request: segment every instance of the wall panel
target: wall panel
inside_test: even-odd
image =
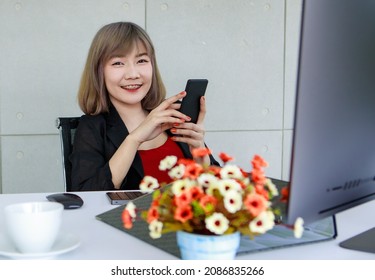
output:
[[[209,111],[206,120],[207,130],[249,130],[282,129],[283,82],[284,22],[284,2],[279,0],[269,1],[259,0],[255,1],[241,0],[230,1],[222,0],[195,1],[181,0],[156,0],[148,1],[147,24],[147,30],[153,39],[157,49],[160,67],[170,95],[177,93],[184,89],[185,83],[188,78],[206,78],[210,80],[207,92],[207,100]]]
[[[2,154],[1,152],[2,172],[2,193],[40,192],[59,192],[64,191],[64,186],[62,174],[62,168],[60,146],[60,140],[58,135],[37,135],[33,136],[2,136],[1,140]]]
[[[76,103],[76,95],[81,74],[92,38],[98,29],[103,25],[113,21],[128,20],[135,21],[144,27],[145,17],[145,1],[134,0],[126,2],[117,0],[109,0],[105,1],[97,0],[92,1],[86,0],[76,1],[72,0],[54,1],[43,0],[13,1],[1,1],[0,12],[0,60],[2,64],[0,71],[1,82],[0,87],[1,100],[0,109],[1,134],[35,134],[56,133],[54,121],[57,116],[64,116],[81,114]]]
[[[206,141],[216,159],[221,163],[218,156],[219,152],[224,152],[234,157],[236,159],[233,163],[238,165],[247,171],[251,170],[250,162],[255,154],[259,154],[269,163],[269,167],[265,169],[266,175],[267,176],[275,178],[281,178],[282,156],[282,135],[281,131],[242,131],[240,132],[232,132],[228,138],[228,132],[208,132],[206,136]]]

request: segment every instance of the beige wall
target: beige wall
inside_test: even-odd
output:
[[[54,120],[59,116],[74,116],[82,114],[76,103],[76,93],[88,49],[95,32],[103,25],[115,21],[133,21],[144,27],[149,33],[155,45],[159,64],[169,95],[182,91],[188,78],[206,78],[210,80],[207,92],[208,114],[206,120],[206,141],[216,154],[223,151],[235,156],[237,163],[246,169],[253,154],[260,153],[270,164],[266,174],[272,177],[288,179],[291,135],[293,126],[293,111],[301,0],[253,0],[128,0],[54,0],[0,0],[0,114],[1,192],[6,193],[63,191],[63,186],[60,141]]]

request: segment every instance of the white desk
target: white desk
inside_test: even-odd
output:
[[[147,259],[176,259],[175,257],[119,230],[96,219],[95,216],[106,211],[118,207],[110,204],[104,192],[83,192],[79,194],[85,202],[81,209],[69,210],[65,210],[63,216],[63,221],[62,230],[79,236],[81,240],[81,245],[73,251],[57,256],[56,259],[63,259],[72,260],[76,259],[83,260],[111,260],[115,259],[119,260],[130,259],[136,260]],[[342,241],[366,230],[374,227],[373,213],[375,213],[375,200],[343,212],[337,215],[338,237],[334,240],[311,244],[273,250],[265,252],[259,252],[241,256],[238,259],[279,260],[305,259],[309,260],[330,259],[375,259],[375,254],[343,249],[338,244]],[[4,206],[12,203],[32,201],[44,201],[47,193],[34,193],[32,194],[0,194],[0,231],[4,232],[4,221],[3,210]],[[2,255],[0,259],[5,259]]]

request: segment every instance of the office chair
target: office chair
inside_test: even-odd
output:
[[[71,174],[72,166],[69,160],[69,157],[73,149],[73,145],[75,133],[77,127],[79,123],[80,117],[58,117],[56,120],[56,127],[60,130],[61,150],[62,156],[63,172],[65,191],[70,192],[72,187],[71,180]]]

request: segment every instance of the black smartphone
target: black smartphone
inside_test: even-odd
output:
[[[208,80],[206,79],[189,79],[186,85],[185,90],[187,94],[182,100],[181,104],[180,111],[191,118],[191,122],[192,122],[196,123],[197,121],[200,110],[200,98],[205,95],[206,89],[208,84]]]
[[[123,205],[130,201],[146,194],[139,191],[119,191],[117,192],[107,192],[106,194],[112,205]]]

